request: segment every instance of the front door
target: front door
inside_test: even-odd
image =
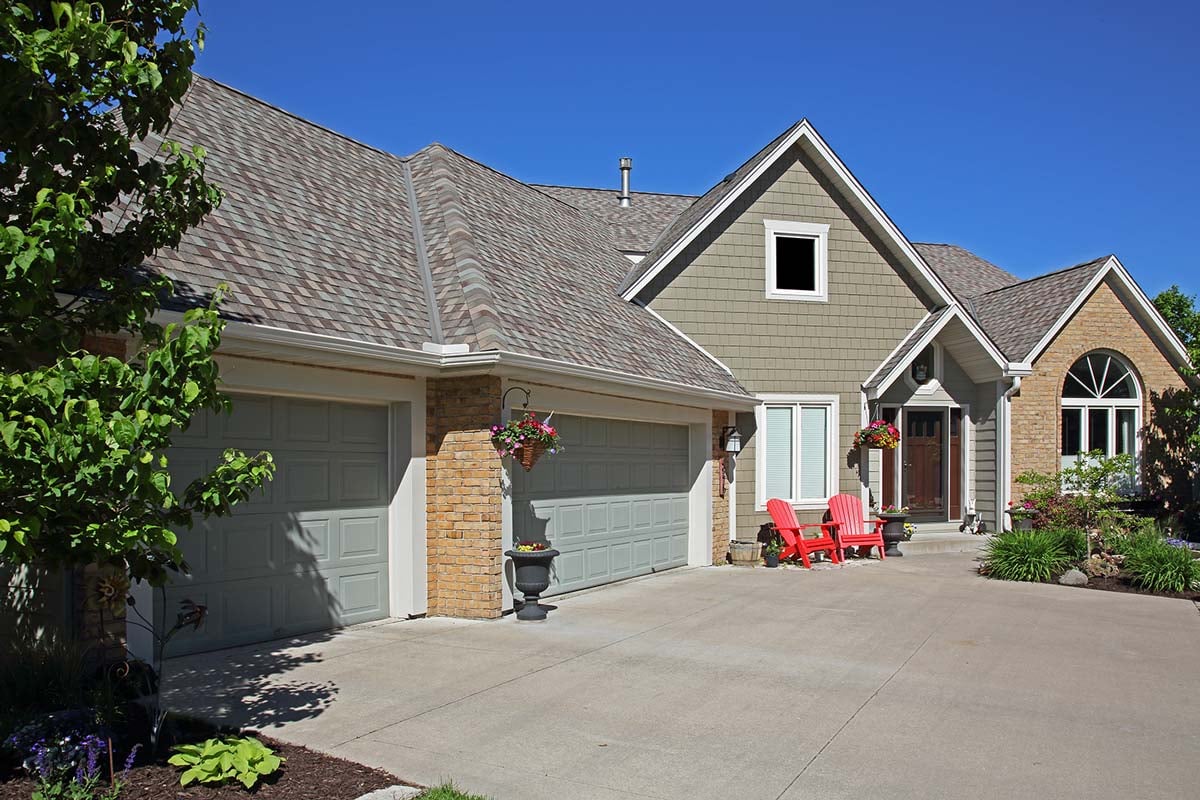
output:
[[[904,409],[905,427],[902,438],[904,470],[903,479],[905,502],[912,515],[946,517],[945,466],[943,462],[945,441],[944,432],[945,410],[916,410]]]

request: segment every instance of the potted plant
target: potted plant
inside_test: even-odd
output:
[[[524,416],[510,421],[505,425],[492,425],[491,430],[491,443],[501,457],[513,455],[527,472],[531,469],[544,452],[555,454],[562,449],[560,437],[555,428],[549,424],[550,417],[540,421],[533,412],[526,412]]]
[[[894,449],[898,446],[900,439],[900,433],[897,427],[885,420],[880,419],[874,421],[854,434],[854,446],[878,449]]]
[[[881,509],[877,516],[884,521],[882,535],[885,545],[885,556],[890,557],[902,557],[903,553],[899,550],[899,543],[906,539],[906,525],[909,514],[909,507],[900,507],[890,504]]]
[[[1014,505],[1014,501],[1009,501],[1008,507],[1006,511],[1011,520],[1013,530],[1028,531],[1033,530],[1033,521],[1039,512],[1037,508],[1031,501],[1027,500],[1019,505]]]
[[[776,534],[771,537],[763,548],[763,557],[765,566],[769,568],[777,568],[779,564],[779,558],[783,547],[780,537]]]
[[[519,620],[528,621],[540,621],[546,618],[547,610],[539,605],[540,594],[550,587],[550,570],[553,559],[560,553],[544,542],[530,541],[521,541],[504,554],[513,560],[515,567],[515,586],[524,594],[524,602],[516,615]]]

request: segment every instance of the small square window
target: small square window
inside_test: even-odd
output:
[[[828,239],[829,225],[785,220],[764,220],[766,239],[766,296],[771,299],[825,302],[828,298]]]
[[[776,253],[776,274],[775,287],[780,290],[789,291],[817,292],[817,267],[816,250],[817,240],[813,238],[781,235],[775,237]]]

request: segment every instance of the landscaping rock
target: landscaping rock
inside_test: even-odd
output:
[[[1096,555],[1091,557],[1085,565],[1084,569],[1089,576],[1096,577],[1115,577],[1119,572],[1120,568],[1117,563],[1100,555]]]
[[[423,790],[415,787],[398,785],[395,785],[390,787],[377,790],[359,797],[358,800],[410,800],[420,795]]]
[[[1079,570],[1072,568],[1066,572],[1059,578],[1058,582],[1063,585],[1072,586],[1083,586],[1088,584],[1088,576]]]

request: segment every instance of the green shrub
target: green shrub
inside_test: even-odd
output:
[[[1065,570],[1073,559],[1063,550],[1062,537],[1059,533],[1042,530],[1008,532],[995,537],[986,545],[984,563],[986,574],[997,579],[1035,582],[1048,581]]]
[[[1105,543],[1112,552],[1129,558],[1144,551],[1152,551],[1166,546],[1162,533],[1155,526],[1145,526],[1127,531],[1105,533]]]
[[[1134,585],[1155,592],[1167,593],[1184,592],[1194,588],[1200,588],[1200,562],[1194,558],[1190,549],[1170,545],[1159,538],[1156,543],[1142,543],[1126,556],[1124,567],[1131,574]]]
[[[176,753],[168,761],[171,765],[187,767],[180,777],[180,784],[186,786],[195,781],[208,784],[217,784],[236,779],[248,789],[252,788],[259,780],[276,772],[284,760],[274,754],[272,750],[253,737],[226,737],[209,739],[198,744],[182,745],[175,748]]]
[[[1087,536],[1082,530],[1075,528],[1050,528],[1041,530],[1045,535],[1055,540],[1066,557],[1072,561],[1080,561],[1086,558],[1088,554],[1087,545]]]

